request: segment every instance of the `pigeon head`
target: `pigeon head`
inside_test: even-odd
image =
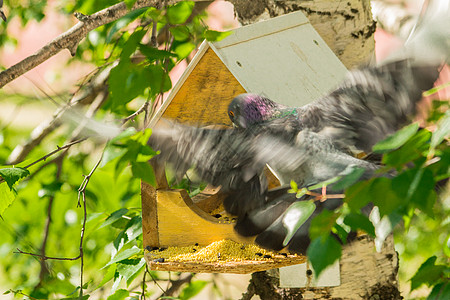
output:
[[[273,115],[278,104],[274,102],[269,99],[259,95],[247,93],[248,94],[241,94],[234,98],[230,104],[228,108],[228,114],[231,120],[237,127],[246,128],[253,125],[269,120]]]

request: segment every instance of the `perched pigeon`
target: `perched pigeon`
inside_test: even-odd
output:
[[[293,179],[303,188],[346,173],[350,167],[358,167],[364,170],[363,179],[373,176],[378,166],[370,162],[354,158],[349,150],[357,149],[368,152],[375,143],[399,129],[415,111],[415,103],[421,99],[422,92],[432,87],[438,76],[440,62],[400,58],[376,67],[366,67],[350,72],[339,87],[318,101],[300,108],[291,108],[280,105],[266,98],[252,94],[244,94],[234,98],[229,107],[229,116],[237,127],[232,129],[208,129],[178,124],[167,121],[165,125],[154,129],[148,144],[162,153],[156,158],[171,163],[177,172],[183,173],[192,166],[200,178],[223,189],[229,194],[224,203],[226,210],[239,218],[234,229],[243,236],[257,236],[256,242],[265,247],[277,250],[282,248],[286,233],[282,220],[290,206],[297,201],[307,200],[312,196],[306,195],[297,200],[294,194],[287,193],[288,186],[283,186],[275,190],[268,190],[263,170],[267,163],[286,185]],[[304,252],[309,243],[309,220],[298,230],[288,245],[289,249],[296,252]],[[318,203],[312,217],[324,209],[334,209],[342,205],[342,199],[330,199]]]

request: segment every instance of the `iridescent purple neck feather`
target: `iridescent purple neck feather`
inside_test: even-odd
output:
[[[233,99],[229,106],[229,116],[232,122],[237,126],[242,128],[246,128],[253,125],[272,119],[284,106],[278,104],[265,97],[255,94],[241,94]]]

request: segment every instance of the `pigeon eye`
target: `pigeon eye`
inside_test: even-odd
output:
[[[229,111],[229,115],[230,117],[234,117],[234,115],[233,111]]]

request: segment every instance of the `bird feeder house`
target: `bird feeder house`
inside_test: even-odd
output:
[[[296,12],[233,30],[225,39],[215,43],[203,42],[182,76],[174,86],[168,98],[159,109],[151,121],[150,127],[156,126],[159,120],[163,118],[194,125],[212,125],[231,126],[227,111],[228,105],[234,97],[242,93],[256,93],[261,94],[279,103],[291,106],[302,106],[319,98],[336,86],[343,78],[347,71],[344,66],[330,49],[301,12]],[[154,166],[158,186],[154,187],[142,182],[143,243],[146,248],[195,245],[204,246],[223,239],[231,240],[247,245],[252,243],[252,239],[242,238],[234,232],[232,223],[218,219],[210,214],[221,203],[223,196],[218,188],[208,187],[197,196],[190,198],[186,191],[169,189],[165,176],[165,170],[160,166]],[[237,273],[250,273],[304,263],[305,257],[291,256],[265,261],[232,262],[223,264],[198,262],[186,263],[156,262],[146,253],[146,258],[150,269],[156,270],[196,272]],[[268,171],[270,186],[278,185],[276,177]],[[339,285],[339,269],[337,279],[331,285]],[[282,269],[287,273],[290,269]]]
[[[239,94],[249,92],[262,94],[282,104],[294,106],[304,105],[318,98],[337,85],[346,73],[346,69],[321,38],[301,12],[297,12],[233,30],[224,40],[213,43],[204,41],[179,81],[175,85],[167,100],[161,106],[151,121],[150,127],[155,126],[161,118],[170,119],[185,123],[197,125],[213,125],[232,126],[227,114],[227,108],[231,100]],[[252,239],[242,238],[234,232],[232,222],[218,219],[210,214],[221,202],[224,196],[217,188],[209,187],[193,198],[189,197],[186,191],[169,189],[165,176],[165,170],[160,166],[154,166],[157,179],[156,188],[142,182],[143,234],[144,244],[147,248],[196,245],[204,246],[220,240],[227,239],[246,244],[252,244]],[[249,273],[305,262],[305,258],[296,256],[273,261],[221,264],[187,264],[155,263],[149,258],[150,267],[155,269],[197,272],[216,272]],[[274,187],[278,184],[276,177],[268,171],[270,185]]]

